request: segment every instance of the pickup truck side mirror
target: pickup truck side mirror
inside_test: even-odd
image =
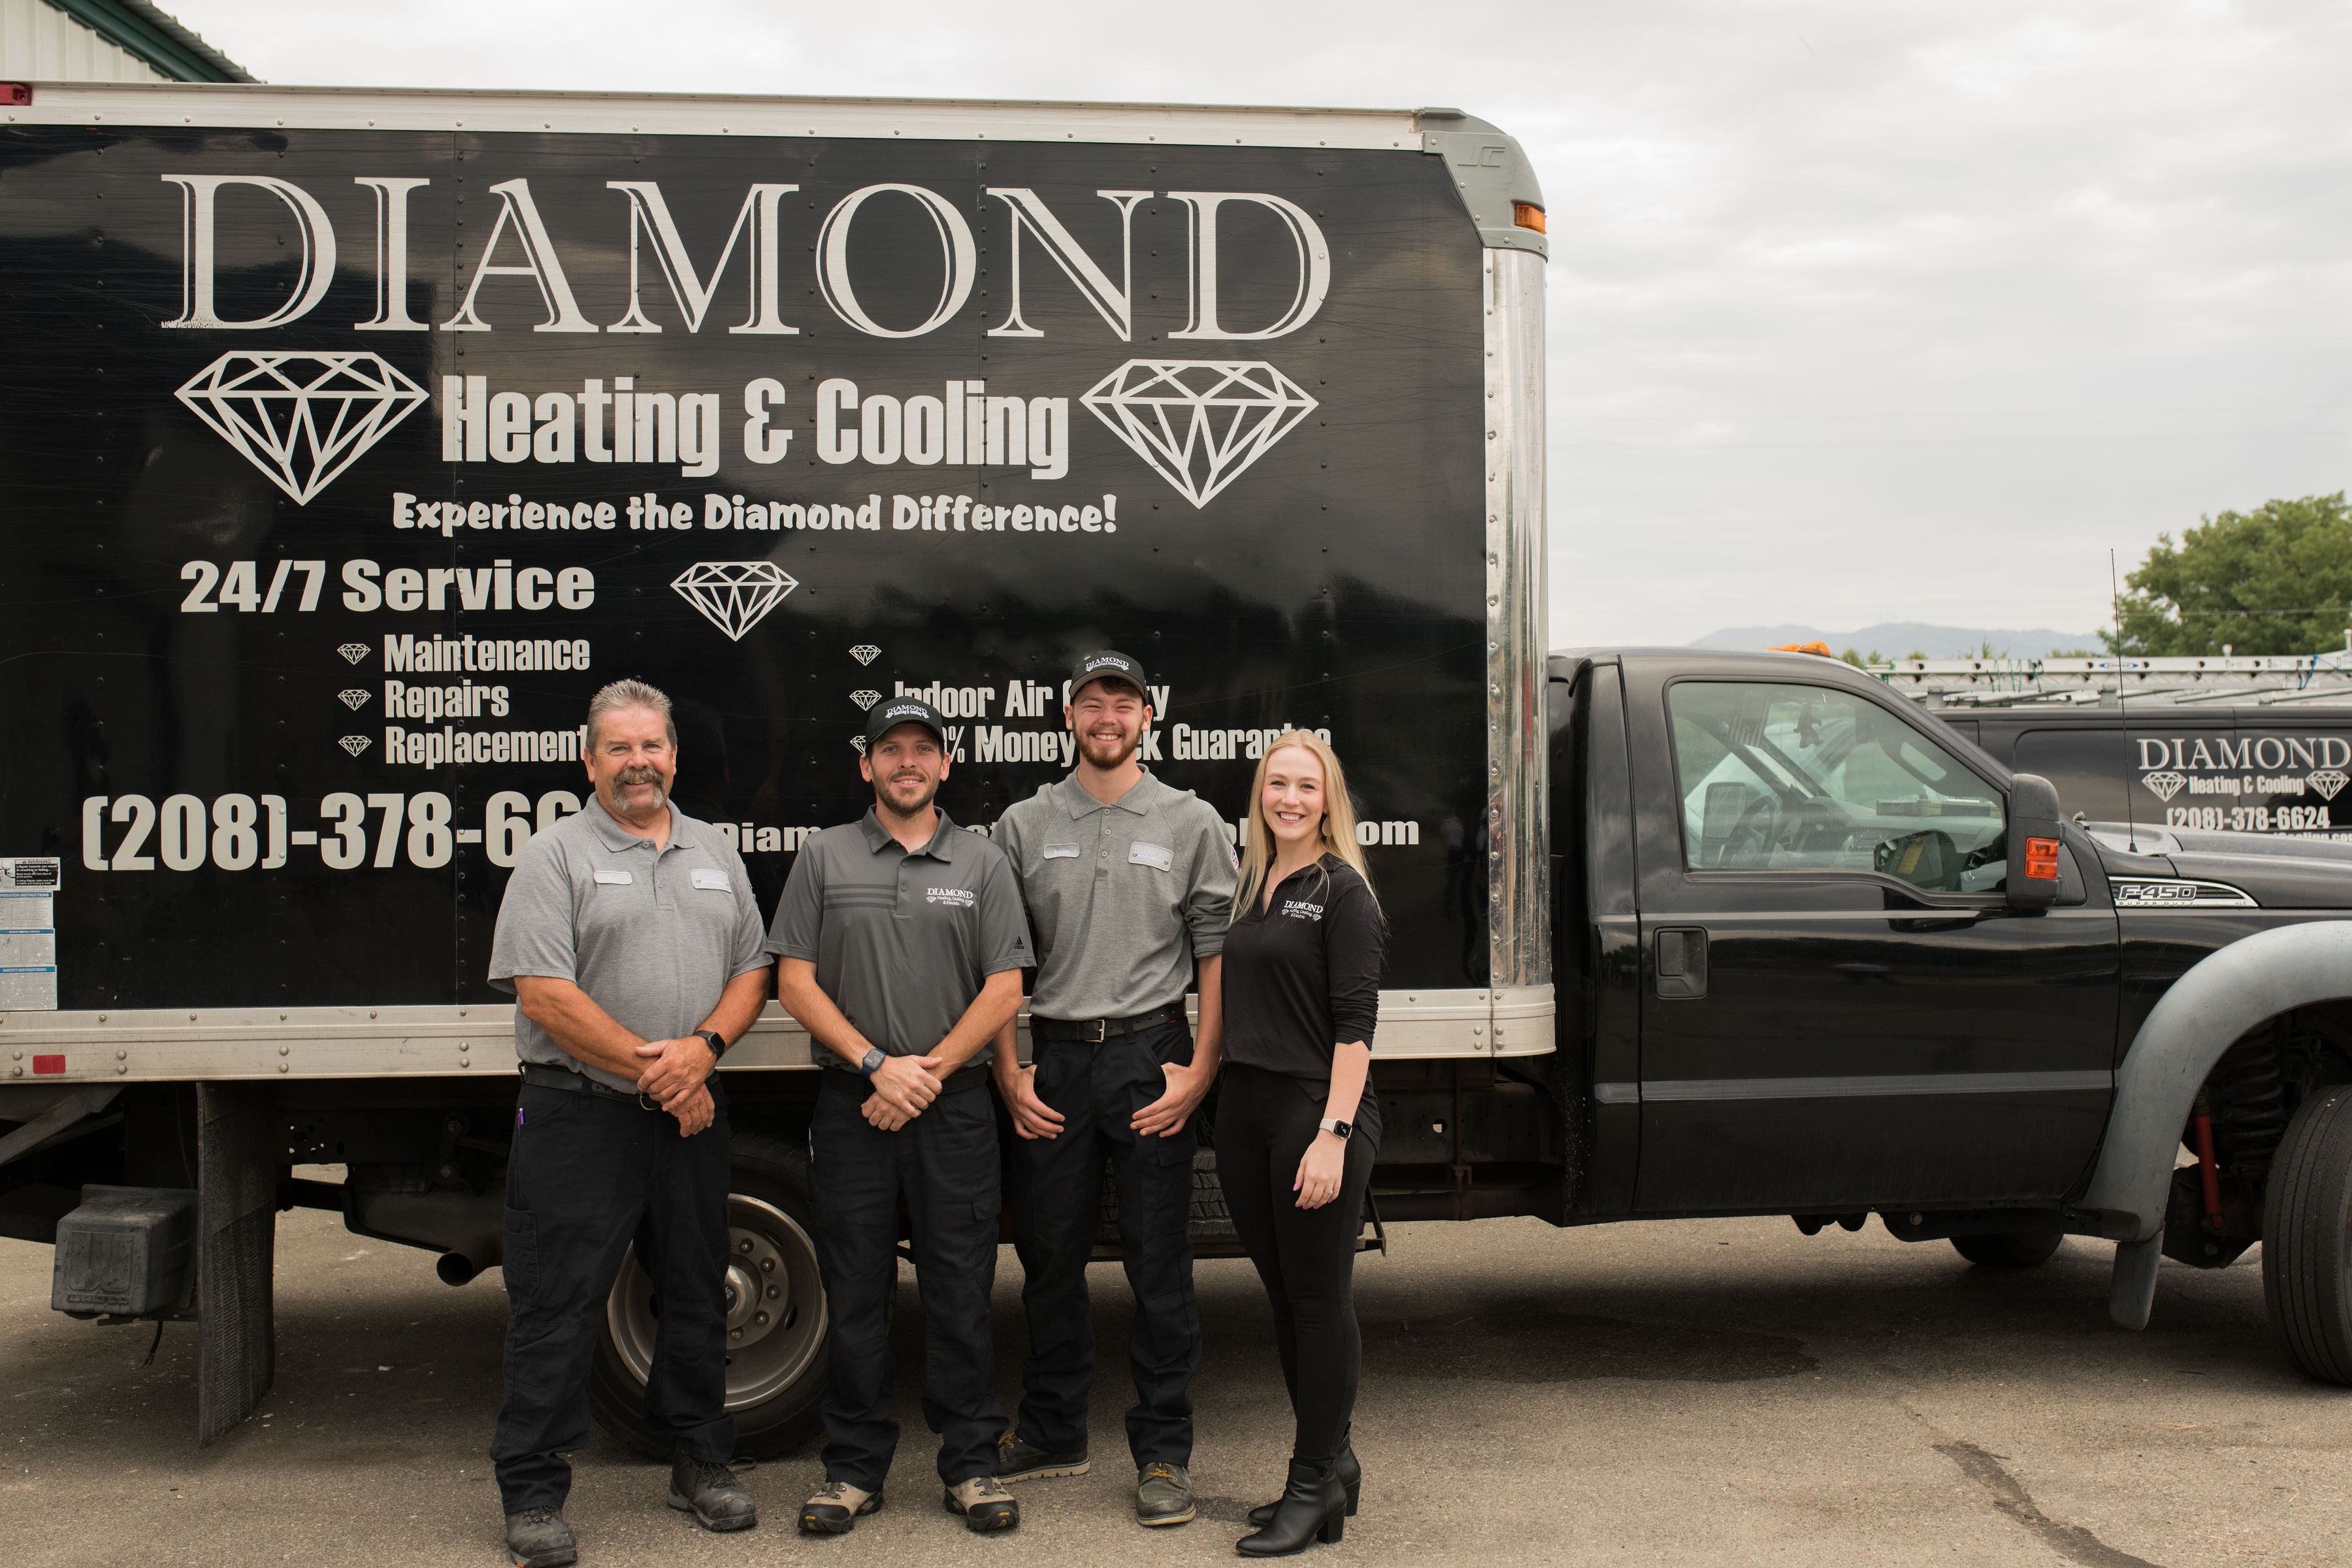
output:
[[[2059,852],[2061,815],[2057,791],[2048,780],[2035,774],[2017,773],[2008,798],[2006,902],[2011,908],[2044,909],[2055,903],[2060,892]]]

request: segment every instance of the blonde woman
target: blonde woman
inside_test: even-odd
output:
[[[1342,768],[1328,743],[1310,732],[1288,731],[1276,739],[1257,768],[1222,976],[1226,1058],[1218,1122],[1219,1171],[1234,1226],[1268,1291],[1297,1428],[1284,1496],[1250,1515],[1259,1529],[1236,1544],[1244,1556],[1284,1555],[1341,1539],[1345,1518],[1354,1513],[1361,1477],[1348,1438],[1360,1364],[1360,1338],[1352,1303],[1352,1269],[1379,1131],[1377,1102],[1366,1090],[1382,960],[1382,923],[1359,848]]]

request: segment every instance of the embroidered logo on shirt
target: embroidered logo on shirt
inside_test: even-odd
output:
[[[1081,852],[1079,846],[1075,844],[1048,844],[1042,848],[1042,858],[1045,859],[1078,858]]]
[[[1128,858],[1129,863],[1146,865],[1163,871],[1171,869],[1172,866],[1172,851],[1168,847],[1144,842],[1131,844]]]
[[[961,908],[976,908],[976,897],[974,889],[960,887],[933,887],[926,890],[926,903]]]
[[[1287,918],[1319,921],[1323,918],[1324,905],[1301,900],[1285,900],[1282,906],[1282,913]]]

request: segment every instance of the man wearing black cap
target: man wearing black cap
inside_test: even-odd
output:
[[[1137,1520],[1147,1526],[1182,1525],[1196,1514],[1189,1470],[1192,1434],[1189,1384],[1202,1352],[1188,1232],[1195,1135],[1190,1119],[1215,1077],[1223,1031],[1217,980],[1237,868],[1224,822],[1208,804],[1156,780],[1135,759],[1152,718],[1149,683],[1138,661],[1112,649],[1080,658],[1072,671],[1065,716],[1077,741],[1074,773],[1007,810],[994,836],[1017,873],[1037,940],[1037,972],[1031,1003],[1034,1068],[1016,1062],[1007,1025],[993,1068],[1021,1142],[1013,1152],[1016,1246],[1026,1274],[1024,1294],[1031,1341],[1017,1428],[1004,1437],[996,1473],[1005,1481],[1085,1473],[1088,1468],[1086,1414],[1094,1356],[1085,1274],[1098,1222],[1103,1167],[1114,1170],[1125,1270],[1137,1301],[1129,1353],[1137,1398],[1126,1424],[1138,1474]],[[1201,1004],[1197,1043],[1187,1025],[1184,997],[1196,975]]]
[[[801,849],[772,925],[766,951],[779,956],[779,999],[809,1033],[823,1082],[810,1132],[818,1251],[830,1314],[824,1487],[803,1506],[799,1527],[809,1534],[842,1534],[878,1507],[899,1432],[892,1417],[888,1312],[902,1197],[912,1223],[912,1250],[927,1330],[923,1410],[941,1443],[938,1463],[949,1509],[976,1531],[1016,1526],[1019,1505],[993,1478],[1003,1411],[991,1392],[990,1298],[998,1244],[999,1160],[993,1110],[984,1086],[992,1042],[1019,1010],[1022,968],[1034,961],[1017,886],[1005,857],[986,838],[958,829],[933,802],[950,767],[941,717],[919,699],[896,698],[870,710],[861,773],[873,785],[875,805],[859,821],[819,833]]]

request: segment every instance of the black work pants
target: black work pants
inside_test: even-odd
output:
[[[572,1476],[566,1455],[589,1436],[589,1371],[614,1279],[643,1222],[653,1255],[638,1259],[653,1280],[659,1314],[646,1395],[646,1425],[696,1458],[724,1462],[734,1450],[735,1423],[725,1412],[725,1285],[729,1236],[730,1142],[724,1089],[715,1073],[707,1080],[717,1109],[711,1127],[685,1138],[673,1116],[623,1100],[525,1084],[520,1092],[508,1173],[504,1273],[510,1310],[504,1356],[505,1395],[490,1452],[506,1511],[564,1505]]]
[[[1019,1142],[1013,1152],[1016,1248],[1025,1272],[1024,1300],[1030,1337],[1018,1430],[1025,1442],[1055,1454],[1085,1448],[1094,1352],[1086,1272],[1099,1226],[1104,1167],[1113,1171],[1125,1269],[1136,1303],[1129,1350],[1137,1403],[1126,1415],[1129,1446],[1138,1468],[1154,1462],[1189,1464],[1193,1436],[1189,1387],[1202,1349],[1188,1231],[1196,1131],[1191,1122],[1174,1138],[1139,1137],[1129,1125],[1133,1114],[1166,1092],[1165,1065],[1190,1063],[1193,1047],[1189,1026],[1180,1019],[1091,1044],[1042,1036],[1036,1040],[1034,1091],[1066,1120],[1056,1138]]]
[[[1293,1458],[1320,1467],[1333,1460],[1350,1423],[1360,1370],[1362,1342],[1352,1302],[1352,1273],[1374,1158],[1377,1126],[1347,1142],[1339,1196],[1318,1209],[1299,1209],[1293,1185],[1300,1161],[1318,1131],[1325,1103],[1286,1075],[1234,1063],[1222,1075],[1217,1127],[1218,1170],[1231,1219],[1269,1295],[1281,1366],[1297,1420]]]
[[[883,1132],[866,1120],[861,1108],[869,1088],[865,1079],[827,1068],[810,1130],[818,1254],[828,1302],[829,1373],[823,1411],[826,1437],[823,1457],[826,1479],[878,1492],[892,1461],[900,1430],[890,1414],[892,1376],[889,1324],[901,1196],[912,1223],[912,1249],[926,1330],[923,1409],[928,1426],[940,1438],[938,1472],[950,1486],[992,1474],[1004,1413],[992,1391],[991,1299],[999,1242],[1000,1167],[993,1103],[983,1083],[956,1084],[898,1131]]]

